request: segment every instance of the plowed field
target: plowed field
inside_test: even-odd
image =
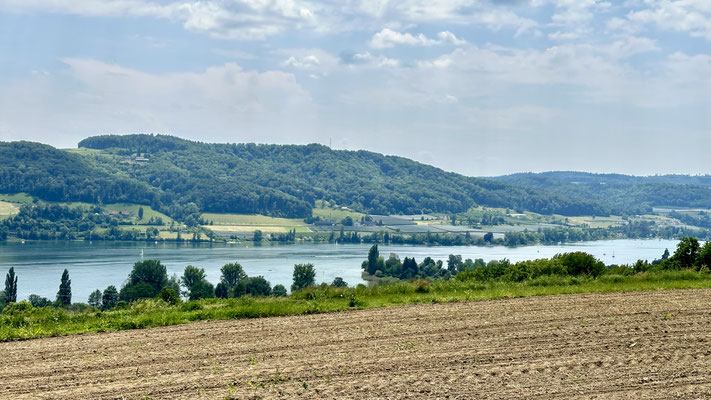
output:
[[[711,398],[711,290],[691,290],[572,295],[444,304],[433,304],[281,318],[207,322],[161,328],[0,343],[0,399],[152,398],[183,399],[208,398],[494,398],[498,399],[531,398],[551,399],[564,398],[634,399]]]

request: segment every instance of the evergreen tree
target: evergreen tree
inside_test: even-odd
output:
[[[6,303],[8,304],[11,303],[16,302],[17,298],[17,277],[14,272],[14,267],[11,267],[8,272],[6,276],[5,285],[5,291],[4,291]]]
[[[141,220],[142,220],[144,215],[144,211],[143,207],[139,207],[138,214],[138,219]]]
[[[60,283],[59,289],[56,300],[59,306],[67,306],[71,305],[71,299],[72,295],[71,290],[71,281],[69,278],[69,274],[67,268],[63,272]]]
[[[378,244],[374,244],[370,249],[368,255],[367,272],[371,275],[375,274],[377,266],[377,260],[379,256]]]

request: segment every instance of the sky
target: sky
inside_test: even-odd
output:
[[[410,158],[470,176],[488,176],[527,171],[572,170],[648,175],[670,173],[711,174],[708,156],[711,152],[711,1],[705,0],[344,0],[322,1],[282,0],[0,0],[0,141],[35,140],[62,148],[75,147],[82,138],[98,134],[159,133],[207,142],[322,143],[336,149],[363,149]]]

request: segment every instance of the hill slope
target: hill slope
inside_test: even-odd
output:
[[[108,169],[117,168],[124,174],[139,182],[145,183],[161,193],[162,204],[183,204],[194,202],[201,211],[256,213],[288,217],[309,216],[315,199],[323,199],[361,211],[375,213],[461,212],[478,205],[571,215],[608,214],[607,208],[586,199],[574,199],[562,193],[553,195],[537,189],[516,187],[505,183],[451,173],[401,157],[388,156],[366,151],[335,151],[318,144],[305,145],[208,144],[159,135],[108,135],[88,138],[79,143],[80,147],[101,150],[117,157],[96,158],[97,162]],[[120,157],[139,155],[151,159],[146,163],[121,163]]]
[[[638,214],[651,212],[652,206],[702,207],[711,209],[711,176],[666,175],[643,177],[615,174],[597,174],[578,172],[557,171],[553,172],[516,174],[491,178],[497,181],[528,188],[542,190],[555,194],[564,194],[577,198],[587,198],[606,205],[614,214]]]

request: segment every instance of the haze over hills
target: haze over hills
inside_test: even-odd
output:
[[[645,213],[654,205],[711,207],[711,177],[678,175],[642,178],[622,175],[604,175],[573,172],[554,172],[539,174],[518,174],[492,178],[468,177],[403,158],[364,151],[333,150],[321,145],[209,144],[161,135],[109,135],[86,138],[79,143],[80,150],[67,151],[32,142],[0,142],[0,190],[4,192],[26,192],[42,199],[54,201],[82,201],[92,203],[130,202],[149,205],[177,218],[196,212],[260,213],[265,215],[302,218],[310,216],[315,201],[320,199],[361,211],[376,214],[459,213],[477,205],[571,216]]]
[[[639,214],[649,212],[652,206],[698,207],[711,208],[711,175],[660,175],[644,177],[616,174],[599,174],[565,171],[539,173],[522,173],[490,178],[517,186],[544,190],[550,193],[562,193],[577,198],[587,198],[606,205],[619,213]]]

